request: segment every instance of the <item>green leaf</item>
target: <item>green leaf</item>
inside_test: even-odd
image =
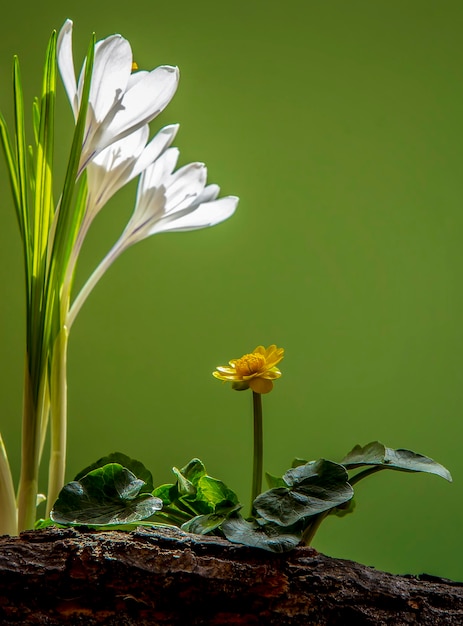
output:
[[[320,459],[289,470],[284,474],[283,478],[288,487],[275,488],[261,494],[254,501],[254,507],[261,517],[282,526],[290,526],[303,519],[328,510],[350,500],[353,495],[353,490],[348,481],[348,474],[343,466],[324,459]]]
[[[266,471],[265,475],[267,483],[270,489],[275,488],[283,487],[287,487],[286,483],[285,482],[282,477],[278,477],[267,472]]]
[[[159,486],[152,491],[152,495],[161,499],[164,506],[169,505],[178,497],[178,490],[176,485],[172,484],[165,484],[160,486]]]
[[[182,524],[181,529],[187,532],[198,534],[205,535],[217,529],[227,518],[227,514],[219,514],[211,513],[213,514],[200,515],[193,518]]]
[[[354,512],[356,507],[356,501],[353,497],[351,500],[337,507],[330,511],[330,514],[336,515],[338,517],[343,517]]]
[[[56,525],[54,521],[49,518],[41,518],[35,521],[34,528],[36,530],[40,530],[51,527]]]
[[[290,551],[296,547],[300,542],[302,536],[300,532],[284,529],[280,526],[270,523],[261,524],[257,521],[247,521],[241,517],[237,517],[226,520],[222,525],[221,528],[226,537],[229,541],[263,549],[269,551],[279,553]]]
[[[4,153],[8,171],[10,184],[15,208],[19,227],[24,246],[27,247],[28,242],[25,237],[24,228],[24,217],[21,206],[21,201],[18,178],[16,163],[16,160],[13,151],[13,146],[5,119],[0,111],[0,138]]]
[[[133,459],[122,453],[118,452],[114,452],[101,458],[81,471],[75,476],[74,481],[80,481],[85,475],[94,470],[105,466],[112,463],[117,463],[131,471],[136,477],[144,482],[145,486],[141,488],[140,493],[152,492],[154,488],[152,474],[140,461]]]
[[[221,481],[206,475],[200,478],[198,485],[197,496],[197,500],[201,500],[208,503],[212,507],[214,511],[221,507],[227,507],[231,504],[235,506],[238,502],[237,495]]]
[[[194,458],[183,468],[180,470],[180,474],[186,478],[190,482],[195,486],[197,486],[200,478],[206,475],[206,469],[204,465],[200,459]]]
[[[388,448],[378,441],[370,443],[363,447],[356,445],[346,456],[341,463],[348,469],[354,469],[363,466],[376,466],[380,469],[389,469],[412,472],[424,472],[438,475],[452,483],[452,478],[450,472],[443,466],[430,458],[405,449],[394,449]]]
[[[177,486],[178,492],[180,496],[196,496],[196,489],[194,485],[183,475],[182,471],[175,467],[171,468],[177,479]]]
[[[146,493],[140,493],[145,483],[124,467],[116,463],[111,463],[90,472],[77,481],[73,481],[64,486],[59,495],[50,516],[53,521],[62,524],[82,524],[99,525],[133,523],[151,516],[162,508],[162,503],[160,499]]]
[[[303,459],[299,458],[296,457],[293,461],[291,467],[294,468],[298,467],[298,466],[307,464],[308,461]]]
[[[49,241],[51,225],[54,214],[53,189],[53,160],[54,138],[54,117],[56,82],[56,32],[53,32],[48,45],[44,70],[41,98],[39,104],[37,144],[35,177],[34,182],[34,229],[33,233],[34,271],[40,282],[44,280],[47,266],[46,259],[47,248]]]

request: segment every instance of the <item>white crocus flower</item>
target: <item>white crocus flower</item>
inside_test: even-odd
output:
[[[113,35],[96,43],[94,62],[79,172],[96,155],[112,143],[126,136],[145,125],[163,110],[173,97],[178,84],[178,68],[169,66],[161,66],[149,72],[142,71],[132,74],[132,53],[130,43],[120,35]],[[85,69],[85,61],[77,83],[74,67],[72,47],[72,21],[67,19],[58,36],[58,64],[62,79],[76,120],[80,109]]]
[[[91,160],[87,166],[87,196],[84,214],[75,243],[73,247],[67,269],[65,285],[70,288],[76,265],[84,240],[95,217],[114,194],[125,185],[136,177],[159,157],[165,149],[170,146],[178,130],[179,125],[170,125],[162,128],[147,145],[150,128],[146,125],[129,135],[111,144]]]
[[[238,198],[234,196],[218,198],[220,187],[214,184],[206,186],[207,172],[205,165],[201,163],[192,163],[174,171],[179,155],[177,148],[169,148],[155,161],[144,170],[140,178],[134,212],[120,238],[93,273],[75,300],[70,310],[66,326],[70,328],[81,307],[93,288],[105,272],[121,253],[134,244],[152,235],[164,232],[185,231],[194,230],[215,225],[229,218],[234,212],[238,203]]]
[[[165,149],[169,147],[174,139],[179,127],[178,125],[170,125],[162,128],[147,145],[150,128],[146,125],[129,135],[113,143],[101,152],[90,161],[87,167],[87,176],[88,194],[87,198],[88,212],[93,218],[116,192],[138,175],[157,159]]]

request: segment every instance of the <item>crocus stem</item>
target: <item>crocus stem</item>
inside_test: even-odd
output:
[[[26,364],[23,407],[22,438],[21,471],[18,492],[18,532],[33,528],[35,524],[38,486],[38,477],[40,450],[40,442],[42,438],[42,426],[45,421],[43,413],[48,407],[45,397],[47,392],[46,381],[46,374],[42,374],[38,396],[33,393],[33,386],[29,368],[28,358]]]
[[[251,510],[252,512],[254,499],[261,493],[262,485],[263,463],[263,431],[262,408],[262,403],[261,394],[257,393],[253,391],[253,406],[254,428],[254,439],[253,462],[253,474],[251,502]]]
[[[86,299],[94,287],[106,271],[119,255],[123,252],[125,248],[121,240],[119,240],[94,271],[85,284],[74,301],[69,311],[66,322],[68,329],[69,330]]]
[[[66,455],[67,408],[67,390],[66,373],[68,334],[67,326],[63,326],[54,342],[51,371],[51,449],[49,465],[49,476],[47,500],[47,517],[64,484]]]

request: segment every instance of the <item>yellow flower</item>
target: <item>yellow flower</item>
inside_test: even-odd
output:
[[[267,348],[260,346],[256,347],[252,353],[246,354],[240,358],[231,360],[228,366],[220,366],[213,372],[213,376],[220,380],[233,383],[233,387],[238,390],[250,388],[256,393],[262,394],[270,392],[273,387],[273,381],[281,376],[281,371],[275,366],[283,359],[284,353],[284,348],[279,348],[275,345],[272,345]]]

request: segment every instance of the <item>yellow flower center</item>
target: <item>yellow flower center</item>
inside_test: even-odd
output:
[[[264,356],[260,354],[256,353],[250,353],[252,354],[247,354],[242,357],[234,362],[236,373],[240,376],[248,376],[257,373],[261,368],[265,366],[266,360]]]

